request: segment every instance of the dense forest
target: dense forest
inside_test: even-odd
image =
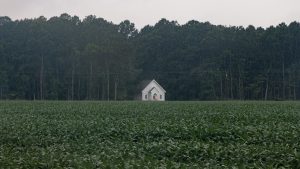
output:
[[[180,25],[175,21],[170,21],[163,19],[153,26],[146,26],[140,30],[136,29],[133,23],[127,20],[117,24],[105,20],[91,15],[82,20],[78,17],[64,14],[58,17],[47,18],[43,17],[13,21],[8,17],[0,17],[0,99],[57,100],[133,100],[138,93],[137,87],[142,80],[156,79],[167,91],[166,100],[295,100],[300,98],[300,25],[297,21],[288,25],[284,23],[266,28],[255,28],[254,26],[242,27],[214,25],[207,22],[190,21],[184,25]]]

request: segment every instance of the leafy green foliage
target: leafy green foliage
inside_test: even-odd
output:
[[[131,100],[136,97],[138,84],[142,81],[155,79],[168,91],[167,98],[172,100],[295,100],[300,98],[300,26],[299,22],[293,22],[288,25],[284,23],[264,29],[251,26],[245,27],[213,25],[208,22],[191,21],[181,26],[175,21],[170,21],[163,19],[153,26],[146,26],[139,31],[135,27],[128,19],[119,24],[115,24],[104,19],[91,15],[81,20],[77,16],[63,15],[50,18],[41,17],[34,19],[12,20],[8,17],[0,17],[0,92],[0,99],[53,100]]]
[[[300,163],[300,116],[299,112],[300,106],[299,102],[168,102],[162,103],[140,102],[29,102],[18,101],[14,102],[0,102],[0,168],[148,168],[231,168],[300,168]]]

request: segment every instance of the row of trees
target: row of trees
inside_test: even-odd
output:
[[[296,22],[287,25],[283,23],[275,27],[272,26],[266,29],[250,26],[246,28],[240,27],[226,27],[192,21],[180,26],[177,22],[163,19],[153,26],[146,26],[138,32],[131,21],[125,21],[117,25],[95,16],[89,16],[82,20],[77,17],[63,14],[59,17],[29,19],[13,21],[7,17],[0,17],[0,99],[31,99],[76,100],[123,100],[132,99],[141,91],[137,91],[137,87],[140,81],[154,78],[161,83],[167,91],[167,100],[218,100],[224,99],[295,100],[300,97],[300,24]]]

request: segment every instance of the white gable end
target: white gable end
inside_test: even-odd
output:
[[[142,94],[142,100],[147,101],[165,101],[165,95],[166,91],[154,80],[153,80],[143,89]]]

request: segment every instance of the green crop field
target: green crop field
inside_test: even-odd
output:
[[[300,168],[300,102],[167,102],[163,103],[143,102],[52,102],[48,101],[42,102],[11,101],[7,102],[0,102],[0,168],[235,168]]]

